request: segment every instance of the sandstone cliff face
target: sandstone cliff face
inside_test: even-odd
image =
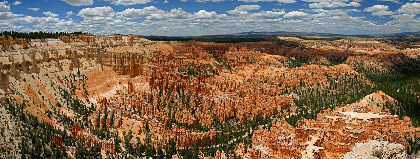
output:
[[[386,103],[394,103],[393,99],[382,92],[378,92],[367,96],[358,102],[331,110],[327,110],[319,114],[316,120],[303,120],[296,129],[292,127],[283,119],[273,124],[270,130],[264,129],[258,130],[254,132],[253,141],[253,147],[247,155],[250,158],[336,158],[343,157],[346,153],[351,151],[356,143],[368,142],[374,140],[388,141],[392,143],[396,143],[408,146],[405,139],[406,136],[410,136],[419,135],[420,129],[412,127],[409,118],[402,120],[398,119],[398,116],[390,115],[390,113],[382,111],[382,106]],[[389,152],[391,154],[380,154],[388,157],[397,154],[395,157],[404,157],[404,147],[394,148],[397,153]],[[354,153],[346,155],[356,157],[363,154]]]

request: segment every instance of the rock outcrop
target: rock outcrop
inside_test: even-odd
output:
[[[343,158],[344,159],[363,159],[367,158],[376,159],[403,159],[408,158],[406,153],[404,149],[406,148],[401,144],[391,143],[387,141],[382,141],[372,140],[365,143],[356,143],[351,152],[346,153]]]

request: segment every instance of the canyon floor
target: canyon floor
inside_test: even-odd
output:
[[[0,158],[219,158],[306,158],[420,158],[420,152],[420,83],[420,43],[410,43],[384,38],[374,38],[312,39],[292,37],[273,37],[257,42],[222,43],[191,41],[153,41],[135,36],[113,36],[77,35],[63,36],[58,39],[22,39],[5,36],[0,37],[0,134]]]

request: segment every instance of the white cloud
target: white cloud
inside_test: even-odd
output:
[[[70,16],[74,14],[72,11],[67,11],[69,12],[65,12],[67,16]]]
[[[286,3],[294,3],[297,1],[295,0],[239,0],[237,1],[248,2],[271,2]],[[194,0],[197,2],[222,2],[226,0],[224,0]],[[182,2],[186,2],[189,0],[179,0]]]
[[[250,2],[271,2],[286,3],[294,3],[297,1],[295,0],[239,0],[237,1]]]
[[[323,2],[313,3],[309,4],[309,7],[312,8],[330,8],[347,7],[359,7],[360,5],[360,3],[356,2],[352,2],[348,3],[337,1],[339,2],[331,1],[321,1]]]
[[[235,10],[242,11],[247,11],[256,10],[260,9],[260,6],[258,5],[241,5],[237,7],[236,6]]]
[[[360,3],[359,2],[363,0],[354,0],[350,2],[348,1],[350,0],[303,0],[301,1],[310,2],[309,7],[312,8],[331,8],[348,7],[359,7],[360,5]]]
[[[373,13],[372,14],[372,15],[377,16],[392,15],[393,13],[391,10],[390,12],[388,6],[384,5],[375,5],[364,9],[364,11],[369,12]]]
[[[194,12],[194,17],[198,19],[206,19],[217,18],[217,13],[214,11],[209,12],[205,10],[201,10],[199,11],[195,13]]]
[[[17,16],[13,19],[9,20],[15,26],[11,29],[15,30],[15,28],[19,28],[19,31],[26,31],[24,32],[37,31],[60,32],[62,31],[66,32],[70,32],[77,29],[78,24],[73,23],[73,21],[68,21],[54,17],[49,16],[47,17],[40,17],[24,16],[20,15],[22,16]],[[28,28],[22,25],[31,25],[31,28]]]
[[[400,3],[400,0],[378,0],[381,1],[386,1],[396,3]]]
[[[0,12],[6,12],[10,11],[10,6],[5,4],[7,4],[7,1],[3,1],[5,2],[0,2]]]
[[[254,13],[250,13],[247,11],[259,10],[261,6],[257,5],[241,5],[232,10],[228,10],[227,13],[228,13],[238,17],[236,18],[244,18],[245,21],[252,21],[273,19],[280,20],[279,16],[280,16],[286,13],[285,12],[284,10],[268,11],[262,11]]]
[[[232,14],[237,15],[243,15],[248,14],[248,11],[257,10],[261,9],[260,8],[260,6],[258,5],[241,5],[237,7],[233,10],[230,10],[226,12]]]
[[[360,10],[356,9],[311,9],[312,12],[317,13],[312,15],[314,17],[329,15],[332,16],[330,15],[339,16],[346,16],[349,14],[347,13],[354,12],[361,12]]]
[[[48,12],[44,12],[42,13],[48,17],[57,17],[58,15],[59,14],[55,14],[49,11]]]
[[[263,11],[253,14],[253,16],[264,19],[275,19],[279,17],[280,15],[284,15],[285,13],[285,11]]]
[[[23,3],[19,1],[16,1],[12,4],[16,6],[17,5],[19,5]]]
[[[294,11],[286,13],[283,17],[286,18],[300,18],[307,17],[308,15],[307,13],[299,11]]]
[[[64,2],[70,5],[75,6],[82,6],[91,5],[95,2],[92,0],[61,0]]]
[[[197,2],[222,2],[226,0],[224,0],[194,0]],[[183,2],[187,2],[189,0],[180,0]]]
[[[149,6],[151,7],[145,7],[142,9],[137,9],[129,8],[121,12],[119,12],[117,13],[117,17],[122,18],[128,20],[134,20],[143,18],[149,16],[153,14],[159,14],[164,13],[164,11],[157,8],[153,6]]]
[[[28,10],[36,11],[40,10],[40,8],[28,8]]]
[[[83,27],[84,32],[85,31],[92,32],[97,32],[105,30],[109,30],[109,33],[113,33],[115,28],[115,31],[119,31],[119,29],[124,27],[118,26],[124,23],[120,20],[114,18],[116,14],[113,9],[109,6],[105,6],[103,7],[85,8],[79,11],[80,12],[76,15],[81,17],[84,19],[80,22],[80,26]]]
[[[416,17],[415,14],[396,14],[398,15],[393,15],[393,17],[394,19],[384,24],[383,26],[388,27],[393,29],[392,31],[393,33],[404,32],[418,32],[420,29],[420,18]],[[387,29],[389,28],[384,28]]]
[[[169,12],[165,12],[158,14],[151,14],[151,15],[147,17],[147,19],[152,20],[172,20],[187,19],[192,15],[186,12],[181,8],[176,8],[178,9],[173,9]]]
[[[359,2],[351,2],[346,6],[357,7],[361,6]]]
[[[350,0],[303,0],[301,1],[310,2],[316,3],[323,2],[347,2]]]
[[[110,1],[112,4],[117,5],[122,5],[126,6],[130,5],[145,4],[149,3],[153,0],[107,0],[105,1]]]
[[[7,20],[13,18],[14,14],[10,12],[10,6],[6,4],[8,3],[6,2],[0,2],[0,24],[2,20]],[[1,29],[1,24],[0,27]],[[7,23],[6,21],[5,23]]]
[[[399,14],[400,13],[413,14],[420,14],[420,3],[407,3],[403,5],[398,9]]]
[[[93,19],[98,20],[105,18],[113,17],[114,13],[112,8],[108,6],[103,6],[105,7],[86,8],[83,9],[79,11],[78,16],[85,18],[83,19],[88,19],[92,20]]]
[[[226,0],[196,0],[196,2],[209,2],[207,1],[214,2],[221,2]]]

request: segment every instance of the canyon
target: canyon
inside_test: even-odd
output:
[[[27,151],[39,148],[37,155],[48,158],[54,155],[78,158],[92,155],[96,158],[138,158],[143,157],[178,158],[354,158],[374,154],[380,158],[415,158],[419,156],[416,144],[420,143],[417,106],[420,102],[420,81],[418,77],[420,48],[397,49],[395,45],[373,38],[359,38],[351,37],[334,41],[320,40],[306,40],[294,37],[273,37],[260,42],[222,43],[191,41],[153,41],[133,35],[98,36],[100,35],[87,35],[62,36],[57,39],[28,39],[0,36],[0,75],[1,121],[0,158],[20,158],[31,153]],[[383,79],[390,80],[401,76],[412,81],[389,86],[382,83]],[[34,131],[25,136],[21,134],[33,129],[45,129],[50,133]],[[361,148],[367,152],[359,154]],[[31,139],[36,135],[40,139]]]

